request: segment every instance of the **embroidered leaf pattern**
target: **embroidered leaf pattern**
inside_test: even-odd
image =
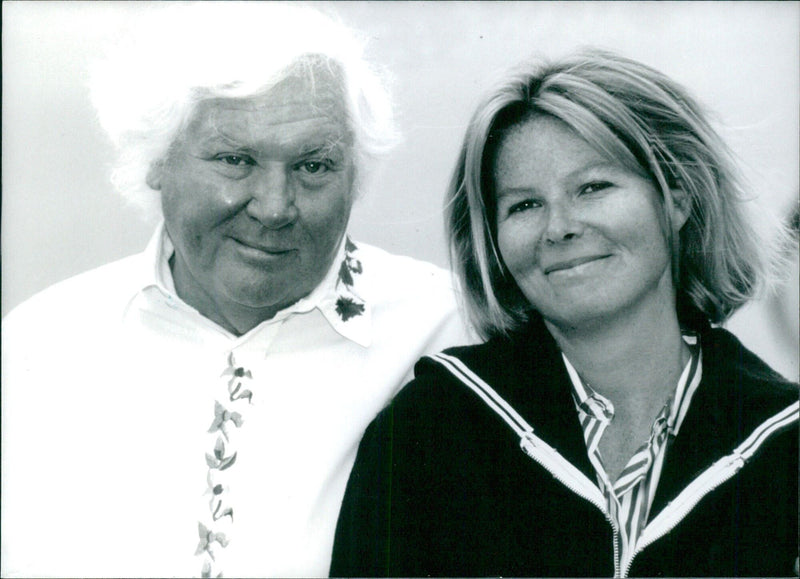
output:
[[[225,470],[232,466],[235,462],[238,453],[234,453],[234,454],[220,461],[220,465],[217,468],[221,471]]]
[[[228,366],[220,376],[231,376],[228,382],[228,386],[230,387],[242,378],[252,378],[252,375],[250,371],[242,367],[236,365],[235,359],[232,351],[228,357]]]
[[[222,553],[214,550],[227,547],[230,540],[224,530],[233,529],[234,510],[231,505],[229,484],[231,480],[225,471],[235,465],[238,454],[237,443],[239,434],[234,434],[244,425],[244,417],[242,411],[252,403],[253,392],[245,386],[252,377],[252,372],[238,363],[231,351],[227,358],[227,366],[220,375],[226,384],[226,389],[229,400],[225,403],[215,400],[213,420],[207,431],[210,435],[209,444],[213,439],[213,450],[204,454],[208,469],[206,495],[211,495],[208,505],[207,515],[198,524],[198,532],[200,539],[195,554],[203,558],[201,577],[222,577],[220,565],[224,565],[225,559],[217,557]]]
[[[214,454],[217,459],[220,460],[223,458],[225,451],[225,446],[224,441],[220,438],[218,438],[214,450]]]
[[[364,312],[365,308],[363,304],[355,302],[353,299],[346,297],[339,297],[336,302],[335,311],[339,314],[343,321],[347,321],[353,317],[360,315]]]
[[[226,516],[230,516],[231,520],[233,520],[233,509],[229,507],[222,510],[222,501],[218,501],[217,505],[212,514],[213,520],[216,521],[221,519]]]
[[[216,431],[220,431],[227,440],[228,438],[228,434],[226,430],[226,423],[231,422],[237,428],[241,427],[243,420],[242,415],[238,412],[231,412],[229,411],[217,401],[215,403],[215,417],[208,431],[210,434]]]
[[[345,256],[339,268],[339,282],[350,288],[354,283],[353,274],[361,274],[363,269],[360,261],[350,254],[357,250],[357,247],[348,237],[345,244]]]
[[[247,399],[251,404],[253,394],[250,390],[246,389],[240,391],[240,384],[233,393],[230,394],[230,398],[231,402],[242,399]]]
[[[361,263],[358,259],[348,257],[345,261],[347,265],[347,267],[352,273],[359,274],[363,273],[363,268]]]
[[[217,542],[220,546],[225,547],[228,545],[228,541],[224,533],[216,533],[208,529],[201,523],[199,523],[199,531],[200,539],[195,555],[200,554],[204,552],[208,553],[212,560],[216,560],[212,548],[212,543]]]
[[[217,468],[218,462],[218,461],[215,457],[208,453],[207,452],[205,456],[206,458],[206,462],[210,469],[211,468]]]
[[[348,266],[347,259],[342,261],[339,272],[339,281],[347,286],[352,286],[354,282],[353,278],[351,274]]]
[[[362,274],[363,270],[361,262],[351,254],[359,249],[348,236],[345,241],[345,256],[339,268],[337,286],[340,282],[349,292],[354,284],[354,275]],[[341,318],[345,322],[356,316],[362,315],[365,310],[364,304],[353,296],[343,295],[340,294],[336,302],[335,309],[337,313]]]

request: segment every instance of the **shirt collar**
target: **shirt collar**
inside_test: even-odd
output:
[[[671,399],[668,403],[669,411],[667,418],[667,425],[672,435],[677,435],[702,376],[702,356],[697,335],[684,334],[682,338],[691,351],[691,358],[684,368]],[[596,392],[587,384],[583,380],[562,351],[562,357],[571,380],[573,397],[578,410],[602,422],[606,423],[610,421],[614,414],[614,407],[612,402]]]
[[[343,337],[367,348],[372,342],[371,309],[370,304],[363,294],[363,283],[360,278],[364,270],[358,246],[346,235],[339,246],[333,263],[322,282],[308,295],[278,313],[264,324],[279,323],[294,315],[299,315],[318,310],[333,329]],[[181,301],[176,292],[169,262],[174,252],[174,247],[162,220],[144,251],[145,262],[147,266],[140,291],[158,290],[166,299]],[[261,325],[250,331],[256,331]]]
[[[562,351],[562,357],[570,378],[572,386],[572,393],[575,404],[578,410],[600,421],[604,424],[608,424],[614,416],[615,409],[611,401],[594,391],[589,385],[584,383],[564,353]]]
[[[687,334],[682,337],[691,351],[691,358],[685,367],[678,383],[668,419],[668,424],[671,434],[677,435],[688,410],[694,394],[700,383],[702,376],[702,353],[697,335]]]

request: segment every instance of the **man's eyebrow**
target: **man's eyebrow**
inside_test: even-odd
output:
[[[241,149],[247,149],[249,148],[242,142],[232,136],[226,134],[215,127],[213,129],[195,139],[200,146],[211,146],[224,145],[232,148]]]
[[[303,156],[318,155],[324,155],[335,151],[339,151],[345,149],[349,146],[345,141],[345,135],[339,135],[334,138],[325,139],[322,143],[311,143],[301,147],[299,154]]]

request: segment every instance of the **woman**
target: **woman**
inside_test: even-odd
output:
[[[718,325],[769,280],[775,261],[744,217],[741,192],[726,148],[685,89],[649,67],[608,53],[590,52],[550,65],[524,67],[488,96],[471,120],[449,192],[448,224],[453,264],[465,290],[468,310],[488,341],[482,345],[452,349],[417,363],[415,379],[367,429],[340,515],[332,575],[565,576],[790,575],[797,561],[798,391]]]

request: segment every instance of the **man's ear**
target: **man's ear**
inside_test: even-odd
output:
[[[156,191],[161,191],[161,182],[164,166],[164,160],[158,160],[151,164],[146,176],[146,184],[152,189]]]
[[[673,204],[673,220],[672,220],[674,232],[676,233],[681,230],[691,214],[692,205],[690,196],[680,187],[670,188],[670,192]]]

